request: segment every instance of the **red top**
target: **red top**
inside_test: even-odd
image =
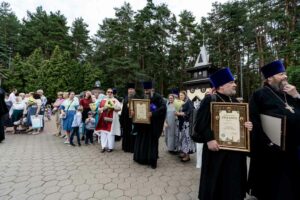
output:
[[[101,113],[96,127],[97,132],[98,131],[100,130],[104,130],[110,132],[111,132],[111,127],[112,123],[113,113],[114,110],[112,109],[108,109],[102,112],[104,113]],[[103,99],[99,105],[99,108],[105,107],[104,106],[106,102],[105,98],[104,101]],[[113,99],[112,101],[115,103],[115,102]],[[108,119],[108,120],[105,120],[105,118]],[[110,118],[111,120],[109,120]]]
[[[92,99],[91,98],[87,99],[86,98],[82,98],[81,100],[80,98],[80,104],[83,108],[84,109],[90,109],[89,104],[92,103]]]

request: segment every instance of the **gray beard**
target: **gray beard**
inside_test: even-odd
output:
[[[270,86],[274,89],[279,92],[282,92],[284,85],[282,82],[277,83],[279,84],[270,84]]]

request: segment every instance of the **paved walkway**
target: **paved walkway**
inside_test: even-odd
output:
[[[149,167],[136,164],[132,159],[132,154],[124,153],[121,149],[121,142],[116,142],[116,150],[111,153],[100,153],[100,145],[96,145],[73,147],[64,144],[62,139],[54,136],[54,121],[46,122],[45,132],[38,135],[7,135],[5,142],[0,144],[0,200],[12,199],[29,200],[46,200],[103,199],[121,199],[125,200],[130,199],[140,200],[147,199],[157,200],[164,199],[174,200],[197,199],[200,170],[195,168],[195,158],[194,154],[190,163],[181,163],[177,157],[169,154],[165,151],[164,137],[161,138],[160,145],[160,157],[158,161],[158,167],[154,170]]]

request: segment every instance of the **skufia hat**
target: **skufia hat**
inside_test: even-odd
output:
[[[234,78],[229,68],[228,67],[224,67],[226,68],[223,68],[219,70],[214,73],[209,77],[213,87],[216,88],[217,88],[223,85],[232,81],[234,81]]]
[[[277,60],[275,61],[274,61],[268,64],[263,66],[260,70],[262,73],[265,79],[269,78],[270,77],[279,73],[285,72],[285,68],[282,62],[283,61]]]

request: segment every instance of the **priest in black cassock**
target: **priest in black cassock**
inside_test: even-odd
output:
[[[135,124],[137,129],[137,133],[134,150],[133,160],[140,164],[150,165],[154,170],[157,166],[158,153],[159,143],[159,137],[161,136],[163,128],[166,112],[166,104],[161,96],[152,89],[152,82],[143,82],[144,90],[144,98],[150,99],[150,111],[149,115],[151,120],[151,124]]]
[[[1,87],[0,90],[0,143],[5,139],[5,135],[3,121],[4,120],[3,117],[7,112],[8,114],[8,109],[5,103],[5,92]]]
[[[229,69],[230,68],[223,68],[211,75],[210,80],[213,86],[216,90],[216,93],[211,95],[207,95],[202,101],[199,109],[197,113],[194,128],[195,131],[200,134],[202,142],[204,143],[203,150],[199,194],[198,198],[201,200],[243,200],[246,194],[247,169],[246,162],[246,158],[247,154],[243,152],[226,150],[220,149],[211,129],[211,122],[210,103],[214,101],[219,102],[230,102],[239,103],[233,96],[236,94],[236,85],[233,77]],[[252,131],[252,122],[245,122],[245,127]]]
[[[132,121],[132,117],[130,116],[129,107],[129,103],[130,99],[132,99],[137,98],[135,88],[135,83],[128,83],[127,86],[128,95],[125,98],[123,102],[122,113],[121,111],[120,121],[122,132],[122,149],[124,152],[128,152],[133,153],[134,151],[135,140],[135,136],[133,132],[132,131],[133,126]]]
[[[251,194],[258,198],[258,200],[300,200],[300,133],[299,129],[300,123],[300,96],[295,86],[288,83],[285,68],[282,62],[278,60],[270,63],[262,67],[261,71],[265,79],[264,87],[254,92],[250,102],[250,118],[254,125],[251,144],[252,151],[251,156],[249,176],[249,187]],[[286,127],[285,150],[272,142],[263,130],[261,121],[259,114],[276,115],[286,116]]]

